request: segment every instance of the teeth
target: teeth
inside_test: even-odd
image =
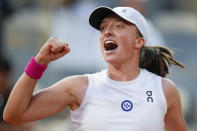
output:
[[[111,40],[109,40],[104,43],[107,44],[111,43],[115,44],[115,42]]]
[[[105,41],[104,42],[104,47],[106,51],[111,51],[117,48],[118,46],[116,42],[112,40],[107,40]]]

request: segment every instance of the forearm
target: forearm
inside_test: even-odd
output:
[[[9,97],[9,99],[5,108],[4,113],[4,120],[11,122],[11,121],[16,120],[21,117],[28,107],[30,105],[33,93],[33,91],[38,80],[30,78],[29,76],[24,73],[23,73],[19,79],[14,86],[14,87]]]
[[[36,120],[42,118],[47,117],[54,114],[64,107],[66,105],[63,103],[70,103],[68,102],[64,102],[64,90],[62,89],[58,89],[61,90],[57,93],[56,89],[49,89],[40,91],[40,93],[36,94],[33,97],[33,91],[37,82],[37,80],[41,78],[42,75],[47,67],[48,64],[52,61],[58,59],[68,53],[70,50],[67,43],[64,43],[55,38],[50,38],[43,46],[40,50],[36,57],[33,57],[27,65],[25,69],[25,73],[23,73],[16,83],[11,93],[4,111],[4,120],[8,122],[9,123],[15,124],[28,121]],[[46,109],[55,103],[60,103],[59,106],[54,106],[54,108],[50,108],[49,111]],[[37,109],[37,108],[42,109],[43,113],[41,114]],[[53,101],[53,98],[59,98],[59,101]],[[67,92],[66,95],[69,95],[68,97],[70,97],[71,96]],[[58,95],[61,94],[63,95]]]

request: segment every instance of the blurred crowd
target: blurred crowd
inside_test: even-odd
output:
[[[197,55],[196,51],[197,47],[196,40],[197,42],[197,1],[193,0],[181,1],[171,0],[111,0],[109,1],[103,0],[34,0],[1,0],[0,3],[0,131],[42,131],[46,130],[51,131],[72,131],[69,108],[55,116],[42,120],[17,126],[12,126],[4,122],[2,118],[3,111],[10,92],[15,82],[21,74],[30,58],[36,54],[48,38],[54,36],[64,41],[68,42],[71,49],[70,53],[61,59],[50,64],[43,77],[39,82],[35,90],[43,89],[63,78],[70,75],[89,73],[97,72],[107,67],[101,55],[99,47],[99,32],[92,28],[88,22],[88,18],[92,10],[99,6],[107,6],[111,7],[120,6],[129,6],[135,8],[143,14],[147,18],[151,37],[147,44],[150,45],[167,46],[175,50],[175,57],[187,67],[183,70],[178,68],[172,68],[171,73],[168,77],[174,81],[181,94],[183,112],[190,131],[197,131],[197,88],[194,86],[197,85],[197,63],[196,59]]]

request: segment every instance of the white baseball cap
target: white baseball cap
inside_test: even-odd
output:
[[[129,7],[118,7],[112,8],[114,9],[105,6],[101,6],[101,7],[96,8],[91,14],[89,18],[89,22],[91,26],[98,30],[100,30],[100,25],[102,20],[107,16],[111,14],[115,14],[119,16],[125,20],[135,25],[138,29],[144,38],[147,43],[148,37],[148,27],[147,22],[143,15],[136,10],[136,9]]]

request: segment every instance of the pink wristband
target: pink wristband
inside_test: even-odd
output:
[[[45,70],[46,70],[47,66],[43,65],[40,64],[35,61],[34,57],[33,56],[27,65],[25,69],[25,73],[29,76],[34,79],[40,79]]]

